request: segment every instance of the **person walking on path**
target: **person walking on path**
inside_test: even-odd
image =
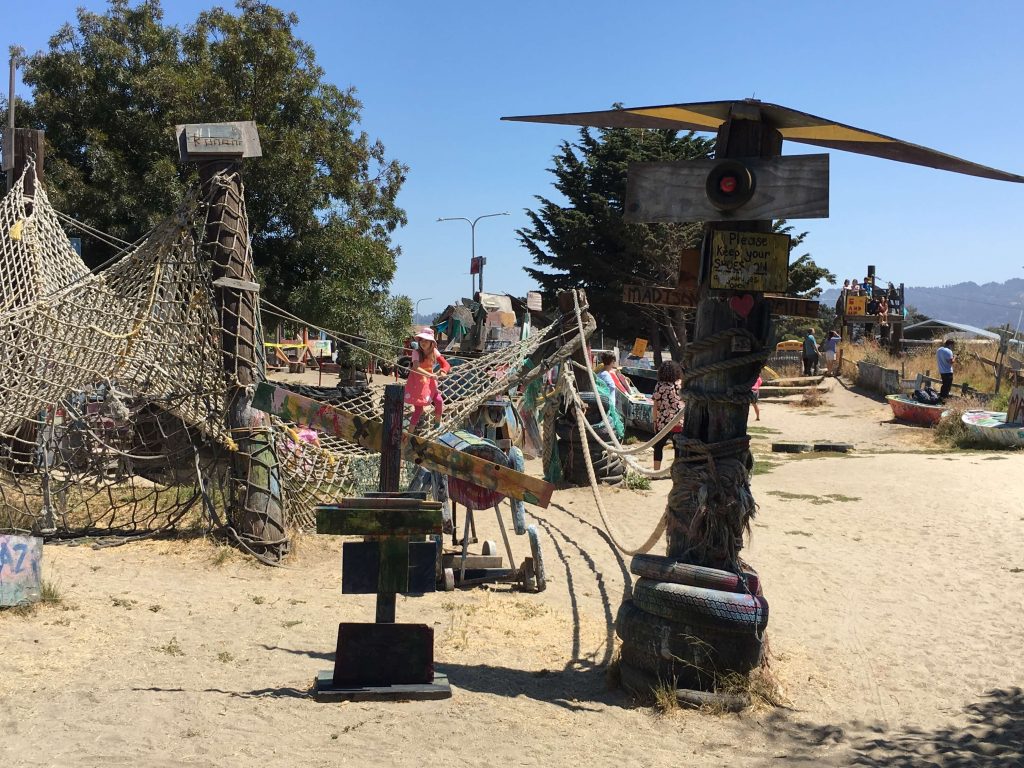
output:
[[[840,340],[840,334],[833,330],[821,346],[826,362],[826,375],[835,376],[839,374],[835,370],[835,364],[837,353],[837,346]]]
[[[683,404],[679,394],[682,376],[682,370],[679,364],[671,360],[666,360],[660,367],[658,373],[658,380],[652,397],[654,429],[655,433],[661,432],[683,408]],[[675,426],[672,431],[660,438],[653,446],[654,454],[653,470],[657,471],[661,469],[664,447],[673,434],[682,431],[681,423]]]
[[[813,333],[813,329],[808,329],[805,337],[803,341],[802,351],[803,367],[805,376],[817,375],[817,370],[820,356],[819,353],[819,348]]]
[[[954,341],[948,338],[938,349],[936,354],[938,371],[942,382],[939,394],[940,402],[945,400],[949,395],[953,382],[953,366],[956,360],[953,350]]]
[[[414,337],[418,344],[418,350],[413,350],[411,367],[405,386],[404,402],[413,406],[413,412],[409,424],[409,431],[415,431],[426,406],[432,404],[434,409],[434,428],[440,425],[443,408],[443,400],[438,388],[438,379],[446,377],[451,366],[437,350],[434,334],[432,328],[424,328]],[[435,365],[439,367],[439,373],[433,374]]]

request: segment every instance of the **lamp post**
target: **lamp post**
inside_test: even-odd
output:
[[[432,300],[432,297],[427,297],[419,299],[415,302],[413,321],[414,325],[416,322],[415,316],[419,314],[418,311],[418,306],[420,302],[427,300]]]
[[[459,220],[468,222],[471,227],[471,271],[475,258],[475,227],[478,221],[484,218],[510,215],[507,212],[494,213],[481,215],[472,220],[466,217],[456,217],[438,218],[437,222]],[[478,290],[482,293],[483,284],[482,280],[483,272],[483,265],[481,261],[479,272],[479,290],[477,287],[477,282],[471,278],[471,294],[470,298],[473,298],[473,294]]]

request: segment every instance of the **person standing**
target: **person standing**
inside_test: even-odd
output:
[[[658,371],[658,380],[652,397],[653,405],[653,419],[655,433],[661,432],[683,408],[683,404],[679,394],[682,376],[682,370],[679,364],[671,360],[664,361]],[[661,469],[664,447],[673,434],[682,430],[681,423],[675,426],[672,431],[660,438],[653,446],[654,452],[653,470],[657,471]]]
[[[938,370],[941,378],[941,386],[939,394],[940,401],[944,401],[949,395],[953,382],[953,366],[956,360],[956,357],[953,352],[954,341],[948,338],[938,349],[936,354]]]
[[[443,409],[443,400],[438,387],[438,380],[447,376],[451,366],[437,350],[434,334],[432,328],[423,328],[415,337],[419,348],[413,351],[411,368],[405,386],[404,403],[414,406],[408,428],[411,433],[416,430],[426,406],[432,405],[434,410],[434,428],[440,427]],[[439,368],[438,374],[433,373],[435,366]]]
[[[598,378],[602,380],[608,387],[610,391],[611,406],[616,407],[617,391],[620,387],[615,378],[615,371],[618,366],[618,362],[615,354],[611,352],[602,352],[599,359],[602,365],[602,369],[598,374]]]
[[[813,333],[813,329],[808,329],[805,337],[803,341],[802,354],[804,373],[805,376],[817,375],[817,369],[820,357],[820,351]]]
[[[759,374],[752,387],[752,396],[751,405],[755,413],[756,420],[760,422],[759,397],[759,392],[763,382],[762,378]]]
[[[837,353],[837,346],[840,340],[840,334],[833,329],[821,346],[826,362],[826,375],[835,376],[839,374],[835,370],[835,364]]]

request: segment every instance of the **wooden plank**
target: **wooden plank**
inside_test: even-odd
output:
[[[403,458],[431,470],[439,471],[513,498],[542,507],[547,507],[554,489],[552,484],[506,467],[404,432],[402,438]],[[362,417],[266,383],[259,383],[253,400],[252,407],[291,422],[306,424],[359,445],[369,450],[379,452],[381,448],[383,426],[381,421]]]
[[[320,505],[315,508],[317,533],[328,535],[360,535],[405,536],[440,534],[442,530],[442,516],[440,510],[390,510],[368,509],[342,509],[334,505]]]
[[[314,697],[317,702],[338,702],[342,701],[365,702],[438,700],[451,698],[452,691],[447,675],[436,671],[432,683],[418,684],[401,684],[381,686],[336,687],[333,683],[333,670],[326,670],[318,673],[315,683]]]
[[[791,238],[781,234],[725,230],[712,232],[709,288],[716,290],[732,290],[756,292],[784,292],[788,286],[788,264]]]
[[[630,285],[623,285],[623,302],[626,303],[687,308],[695,307],[697,303],[697,294],[695,290],[688,289],[678,289],[654,286]]]
[[[770,294],[765,297],[769,302],[772,316],[784,316],[818,318],[820,314],[820,302],[810,299],[774,294]]]
[[[380,560],[378,574],[378,593],[407,593],[409,586],[409,543],[406,539],[394,537],[387,537],[378,542],[380,549]]]
[[[418,498],[406,498],[400,497],[396,498],[375,496],[363,496],[365,497],[344,498],[334,504],[341,509],[369,509],[392,510],[396,509],[415,510],[440,510],[442,506],[441,502],[422,500]],[[424,494],[416,494],[420,496]]]
[[[434,680],[433,657],[433,628],[424,624],[371,623],[340,623],[338,633],[336,661],[332,682],[336,687],[426,684]]]
[[[245,291],[255,292],[259,292],[261,287],[259,283],[251,281],[228,277],[220,277],[213,281],[213,286],[220,288],[228,288]]]
[[[829,156],[824,154],[741,159],[755,177],[755,189],[751,200],[734,211],[720,211],[708,199],[705,187],[708,175],[721,160],[697,160],[642,163],[629,163],[627,175],[627,188],[624,218],[628,221],[656,223],[749,220],[783,218],[827,218],[829,214]]]

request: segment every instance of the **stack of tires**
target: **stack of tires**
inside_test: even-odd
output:
[[[578,426],[569,416],[559,418],[556,424],[556,433],[558,437],[558,448],[564,479],[576,486],[588,486],[590,481],[587,471],[585,452],[589,453],[597,481],[616,486],[623,481],[626,470],[624,462],[616,455],[608,452],[587,433],[585,443],[580,440]],[[606,443],[610,441],[606,429],[600,424],[595,426],[595,430]]]
[[[762,593],[756,572],[746,566],[738,573],[681,563],[670,558],[650,555],[636,555],[631,562],[630,571],[639,577],[634,586],[632,599],[623,602],[616,620],[617,633],[622,641],[620,670],[623,687],[637,695],[647,697],[656,689],[668,686],[675,689],[678,701],[691,705],[714,704],[730,710],[740,709],[748,703],[744,698],[717,692],[719,681],[733,673],[744,675],[758,666],[762,660],[764,631],[768,620],[768,605]]]

